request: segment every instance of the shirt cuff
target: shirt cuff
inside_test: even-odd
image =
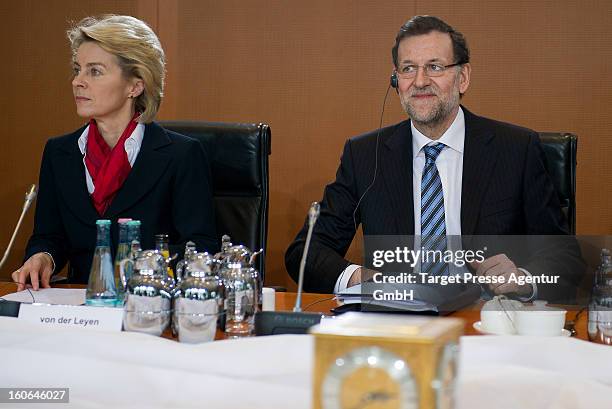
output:
[[[47,255],[51,258],[52,264],[52,274],[51,272],[52,276],[54,274],[56,265],[53,256],[48,252],[42,252],[42,253]]]
[[[530,302],[536,299],[538,291],[537,285],[532,279],[531,283],[532,289],[532,294],[528,296],[523,296],[517,297],[518,300],[522,302]],[[518,268],[518,270],[519,270],[529,277],[532,277],[531,273],[525,269],[523,268]]]
[[[349,282],[353,274],[357,269],[362,267],[359,265],[351,264],[344,269],[338,278],[334,287],[334,295],[346,289]]]

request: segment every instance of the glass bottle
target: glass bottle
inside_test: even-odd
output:
[[[596,285],[607,286],[612,286],[612,255],[609,249],[602,249],[601,254],[601,263],[599,269],[599,281]]]
[[[128,245],[130,245],[134,240],[141,241],[140,232],[141,222],[138,220],[132,220],[127,223],[128,233],[127,239],[128,241]]]
[[[182,279],[185,273],[185,269],[191,259],[193,255],[197,254],[196,244],[192,241],[188,241],[185,247],[184,258],[177,263],[176,268],[176,280],[178,285]]]
[[[163,256],[168,260],[170,258],[169,243],[169,238],[168,234],[155,234],[155,246],[156,250],[160,251]],[[168,262],[168,276],[174,279],[175,275],[173,269]]]
[[[124,290],[128,282],[132,275],[133,268],[133,264],[127,262],[131,260],[133,261],[141,250],[140,241],[140,230],[141,222],[138,220],[132,220],[127,222],[127,243],[126,243],[128,250],[126,256],[120,260],[118,254],[116,259],[119,263],[119,274]]]
[[[92,262],[86,294],[86,304],[94,306],[115,306],[117,299],[117,293],[115,285],[112,257],[110,247],[110,220],[96,220],[97,232],[97,242]]]
[[[587,328],[589,339],[594,342],[602,344],[612,345],[612,256],[608,249],[602,249],[601,254],[601,262],[595,274],[595,278],[588,310],[588,321]]]
[[[124,298],[125,290],[125,286],[121,279],[120,270],[120,263],[129,256],[130,248],[130,243],[128,240],[128,227],[127,223],[133,219],[129,218],[120,218],[118,221],[119,233],[119,237],[117,251],[115,256],[114,269],[114,276],[117,293],[118,302],[122,303]]]
[[[223,235],[222,238],[221,248],[221,252],[224,253],[232,246],[231,239],[232,238],[228,235]]]

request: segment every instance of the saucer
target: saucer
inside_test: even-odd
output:
[[[482,334],[489,335],[510,335],[514,336],[519,334],[501,334],[493,332],[488,331],[483,328],[482,325],[481,321],[478,321],[473,324],[473,328],[477,331]],[[560,335],[561,336],[569,337],[571,336],[571,332],[569,330],[563,329]]]
[[[488,331],[483,328],[481,321],[478,321],[473,324],[473,328],[480,333],[486,335],[516,335],[514,334],[504,334]]]

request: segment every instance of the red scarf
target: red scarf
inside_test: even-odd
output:
[[[101,217],[105,212],[130,173],[131,168],[124,145],[127,138],[131,136],[137,125],[136,118],[139,116],[137,112],[123,132],[116,145],[111,149],[100,134],[94,119],[90,120],[87,143],[85,161],[86,166],[95,187],[94,191],[91,195],[94,206]]]

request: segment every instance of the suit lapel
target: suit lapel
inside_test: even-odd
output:
[[[484,197],[496,163],[497,152],[490,143],[494,137],[492,131],[484,126],[483,120],[472,114],[466,109],[462,107],[465,115],[465,138],[463,162],[461,211],[461,225],[462,235],[473,235]]]
[[[131,172],[104,215],[105,218],[113,218],[129,208],[137,202],[148,192],[153,188],[167,167],[170,162],[171,155],[159,149],[172,143],[171,142],[164,129],[154,123],[146,124],[144,136],[140,150]]]
[[[412,157],[412,137],[409,124],[409,121],[404,121],[396,127],[393,134],[389,137],[381,148],[380,162],[379,165],[388,193],[389,201],[391,204],[396,221],[396,234],[410,235],[414,234],[413,184]]]
[[[85,126],[75,132],[59,149],[57,158],[54,161],[54,167],[57,171],[55,176],[59,194],[63,201],[76,217],[86,224],[92,224],[93,221],[99,218],[98,214],[94,207],[87,189],[83,160],[83,156],[80,151],[78,145],[78,139],[85,128]]]

